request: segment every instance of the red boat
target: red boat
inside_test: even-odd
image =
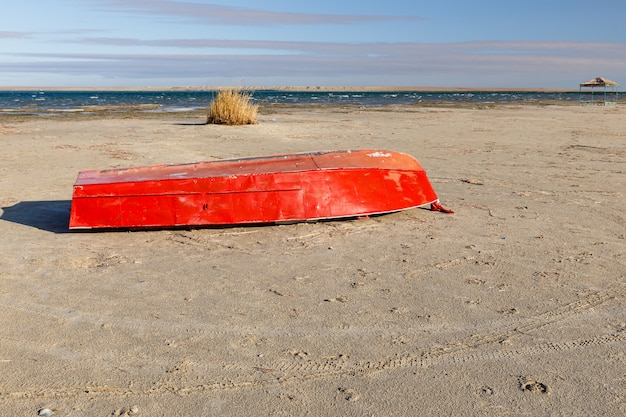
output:
[[[157,228],[191,226],[291,222],[374,215],[430,205],[435,209],[443,210],[422,166],[411,156],[397,152],[377,150],[314,152],[179,164],[83,171],[79,173],[73,192],[69,229],[111,228]]]

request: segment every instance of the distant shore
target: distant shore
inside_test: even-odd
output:
[[[223,89],[266,90],[289,91],[297,92],[302,91],[308,92],[312,91],[333,92],[337,91],[360,92],[399,91],[433,91],[444,92],[467,91],[489,91],[500,92],[504,91],[519,92],[570,92],[579,91],[575,89],[539,88],[489,87],[448,87],[426,86],[175,86],[163,87],[143,86],[121,87],[104,87],[92,86],[88,87],[48,86],[0,86],[0,91],[213,91]]]

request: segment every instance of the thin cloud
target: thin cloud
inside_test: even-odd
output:
[[[606,74],[626,72],[626,63],[623,59],[607,56],[602,57],[576,56],[555,56],[548,54],[477,54],[468,53],[460,54],[454,49],[443,51],[439,50],[435,54],[398,54],[391,56],[361,54],[352,56],[330,55],[271,55],[182,54],[13,54],[27,58],[25,62],[4,63],[0,72],[58,73],[73,75],[96,75],[108,78],[148,79],[153,78],[169,78],[173,81],[191,78],[212,77],[239,77],[250,79],[261,77],[299,77],[304,80],[311,77],[327,77],[348,76],[356,78],[367,75],[416,77],[446,74],[455,77],[482,77],[486,74],[514,79],[515,74],[541,74],[556,79],[572,74],[574,68],[578,73],[595,75],[599,68]],[[36,58],[37,65],[32,64]]]
[[[332,24],[349,24],[381,22],[404,20],[422,20],[416,16],[347,15],[278,12],[256,9],[242,8],[213,4],[207,4],[191,2],[178,2],[163,0],[107,0],[98,2],[101,10],[113,12],[170,17],[174,16],[204,23],[210,23],[226,25],[309,25]]]
[[[413,55],[426,56],[457,54],[461,56],[483,56],[530,55],[539,56],[546,55],[562,57],[603,57],[619,59],[626,59],[626,44],[614,43],[535,41],[530,42],[516,41],[486,41],[451,43],[408,43],[404,42],[392,43],[377,42],[373,43],[345,43],[323,42],[244,40],[197,39],[163,39],[147,40],[127,38],[86,37],[71,42],[94,45],[115,46],[196,49],[200,50],[210,48],[214,49],[286,51],[302,54],[325,55],[369,55],[391,56],[398,55],[409,56]]]
[[[0,31],[0,39],[17,39],[28,38],[32,37],[32,33],[24,32],[16,32],[4,31]]]

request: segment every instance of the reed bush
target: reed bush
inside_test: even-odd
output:
[[[248,124],[255,124],[258,110],[258,106],[251,103],[251,94],[235,89],[226,89],[218,92],[215,98],[211,103],[209,107],[209,113],[207,119],[207,124],[243,125]]]

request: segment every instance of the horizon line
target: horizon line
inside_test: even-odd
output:
[[[266,90],[303,92],[315,91],[326,92],[342,91],[355,92],[377,92],[400,91],[467,92],[554,92],[578,92],[578,89],[574,89],[535,87],[453,87],[431,86],[324,86],[320,85],[312,86],[88,86],[42,86],[0,86],[0,91],[41,91],[45,90],[56,91],[214,91],[230,89],[249,91]]]

